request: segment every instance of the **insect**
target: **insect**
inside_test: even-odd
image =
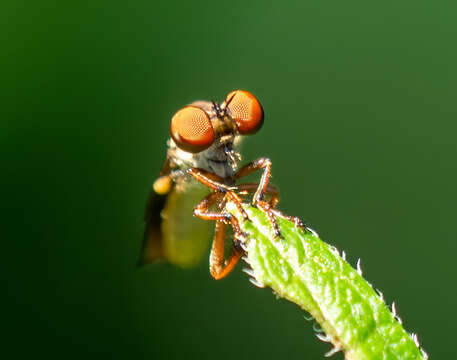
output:
[[[200,260],[211,234],[210,223],[191,218],[192,214],[196,217],[205,220],[216,220],[213,240],[210,257],[210,273],[216,280],[225,277],[234,267],[242,255],[242,251],[237,240],[242,236],[236,221],[230,214],[220,211],[228,200],[234,203],[247,218],[241,205],[242,201],[241,196],[252,194],[252,204],[264,210],[270,219],[274,218],[273,209],[279,201],[277,189],[268,185],[271,169],[271,161],[267,158],[260,158],[239,168],[241,158],[239,147],[242,137],[252,135],[259,131],[264,121],[264,114],[261,104],[253,94],[244,90],[236,90],[229,93],[221,104],[211,101],[196,101],[182,108],[174,114],[171,120],[167,155],[161,171],[152,188],[147,202],[145,214],[145,230],[139,264],[146,264],[162,258],[183,267],[192,266]],[[236,181],[258,170],[264,170],[259,183],[247,183],[236,185]],[[232,224],[234,239],[230,253],[225,260],[226,224]],[[279,230],[275,226],[275,230],[279,236]],[[266,193],[268,200],[263,200]]]

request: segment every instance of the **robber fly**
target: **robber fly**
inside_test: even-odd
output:
[[[221,210],[227,201],[234,202],[245,216],[240,195],[253,194],[252,202],[273,218],[271,211],[279,201],[277,189],[268,185],[271,169],[271,161],[266,158],[260,158],[239,168],[240,161],[239,146],[241,137],[254,134],[261,129],[264,119],[264,114],[261,104],[252,93],[242,90],[236,90],[229,93],[221,105],[215,102],[197,101],[184,107],[174,114],[171,121],[167,155],[159,177],[155,180],[148,199],[145,214],[145,229],[140,264],[146,264],[162,258],[184,267],[193,265],[200,260],[201,254],[206,250],[207,242],[211,235],[210,223],[196,219],[216,220],[213,242],[210,257],[210,274],[217,279],[225,277],[234,267],[242,255],[242,250],[236,240],[241,234],[233,217]],[[226,224],[231,224],[234,232],[234,242],[228,257],[224,260]],[[237,180],[261,169],[263,170],[260,182],[236,185]],[[265,192],[268,196],[268,201],[263,200]],[[192,214],[197,217],[191,220]]]

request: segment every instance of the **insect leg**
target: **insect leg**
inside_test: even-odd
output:
[[[229,199],[236,205],[238,209],[245,219],[249,218],[242,206],[242,200],[235,192],[237,189],[237,187],[228,186],[223,183],[223,179],[215,174],[202,169],[196,168],[191,168],[187,170],[188,175],[189,174],[201,183],[217,192],[226,194]]]
[[[258,158],[252,162],[245,165],[238,170],[234,177],[236,179],[244,177],[254,172],[255,171],[263,169],[263,172],[257,189],[254,194],[253,201],[253,205],[255,205],[260,201],[262,201],[264,193],[265,193],[268,186],[269,180],[271,173],[271,160],[267,158]]]
[[[236,190],[236,187],[231,187],[224,184],[224,180],[220,177],[213,173],[205,170],[193,167],[187,170],[187,174],[191,175],[198,181],[204,185],[218,192],[224,192]]]
[[[230,222],[234,230],[235,240],[239,240],[244,237],[242,232],[235,217],[228,213],[220,213],[208,211],[211,206],[220,202],[222,197],[226,195],[222,193],[212,193],[205,198],[194,208],[194,215],[205,220],[216,220],[215,232],[210,257],[210,274],[216,279],[220,279],[226,276],[230,273],[241,257],[242,253],[240,249],[235,245],[232,249],[228,258],[224,261],[225,239],[226,235],[225,232],[226,222]]]
[[[267,158],[259,158],[250,163],[243,166],[235,175],[235,180],[248,175],[257,170],[264,169],[259,183],[257,188],[254,193],[253,198],[252,204],[256,206],[262,210],[267,216],[272,224],[275,235],[275,237],[280,237],[280,233],[279,228],[274,214],[271,209],[277,204],[277,200],[274,200],[273,205],[267,202],[263,201],[263,196],[267,191],[269,180],[271,173],[271,161]]]
[[[241,257],[242,253],[236,246],[232,248],[231,253],[225,261],[224,258],[224,254],[226,233],[225,232],[226,224],[221,221],[216,222],[215,233],[210,256],[210,273],[216,280],[221,279],[228,275],[233,269],[238,262]]]
[[[279,238],[281,235],[278,224],[277,223],[274,211],[269,203],[262,200],[257,202],[255,205],[256,206],[264,212],[268,218],[273,228],[275,238]]]
[[[204,220],[212,220],[226,223],[230,222],[232,226],[236,240],[240,240],[244,238],[244,235],[239,226],[238,222],[236,218],[230,214],[226,212],[212,212],[208,211],[211,206],[215,204],[220,204],[221,198],[225,198],[226,194],[220,193],[211,193],[202,200],[194,209],[194,215]],[[221,199],[224,203],[225,199]]]
[[[275,208],[279,202],[279,192],[277,188],[269,185],[266,189],[265,194],[270,195],[270,200],[269,198],[268,202],[272,208]],[[242,194],[243,195],[251,193],[254,193],[257,189],[259,184],[255,183],[246,183],[244,184],[237,185],[238,190],[237,192]]]
[[[298,217],[290,216],[284,214],[278,210],[276,209],[272,209],[271,211],[277,216],[281,217],[294,223],[296,228],[299,228],[303,230],[304,231],[306,231],[304,222],[300,219]]]

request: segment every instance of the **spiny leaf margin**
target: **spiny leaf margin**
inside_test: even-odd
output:
[[[257,284],[268,286],[279,296],[293,302],[312,315],[327,335],[319,337],[332,343],[334,347],[327,355],[333,354],[337,350],[343,350],[346,359],[355,360],[377,359],[382,360],[403,360],[428,359],[427,355],[404,329],[400,322],[389,310],[383,300],[360,274],[342,258],[337,250],[320,239],[314,234],[298,227],[291,221],[281,217],[276,217],[281,234],[281,238],[274,238],[270,222],[262,211],[250,205],[244,206],[250,220],[245,220],[234,204],[228,203],[227,210],[236,217],[242,230],[246,235],[243,245],[247,253],[246,261],[252,269],[251,274]]]

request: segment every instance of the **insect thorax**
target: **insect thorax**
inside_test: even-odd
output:
[[[241,156],[238,151],[241,140],[241,136],[232,136],[230,137],[216,142],[206,150],[198,153],[192,153],[184,151],[177,147],[172,138],[168,142],[168,155],[172,169],[177,170],[184,171],[192,167],[199,168],[211,172],[220,177],[226,179],[230,182],[239,165],[241,158]]]

